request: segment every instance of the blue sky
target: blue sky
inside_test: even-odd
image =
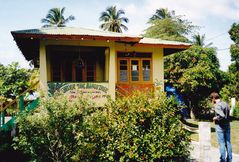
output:
[[[206,42],[213,42],[213,46],[218,47],[217,56],[219,59],[222,70],[226,71],[228,66],[230,63],[230,56],[229,47],[232,42],[230,39],[228,32],[233,22],[238,22],[239,18],[239,4],[238,0],[201,0],[196,2],[195,0],[87,0],[40,0],[42,1],[34,0],[0,0],[1,8],[0,15],[2,19],[0,34],[0,63],[5,65],[15,61],[20,62],[21,67],[28,67],[28,62],[26,61],[13,40],[10,31],[17,30],[39,28],[42,26],[40,20],[45,17],[49,9],[56,7],[66,7],[65,16],[74,15],[76,19],[68,24],[68,26],[72,26],[77,27],[77,26],[98,29],[100,24],[98,20],[101,12],[105,10],[107,6],[115,5],[119,8],[125,10],[126,14],[130,21],[127,25],[129,29],[127,33],[140,35],[147,27],[146,23],[157,8],[167,8],[170,10],[175,10],[177,15],[184,15],[184,18],[190,20],[193,24],[201,27],[199,31],[202,34],[206,34]]]

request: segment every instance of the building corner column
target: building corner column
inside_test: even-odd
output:
[[[154,48],[152,57],[153,71],[153,80],[156,91],[159,92],[164,91],[164,58],[163,49],[161,48]]]
[[[47,81],[47,65],[46,50],[46,46],[44,42],[40,41],[39,57],[40,63],[40,69],[39,67],[40,75],[40,89],[43,91],[44,95],[47,95],[48,90]]]
[[[109,94],[113,100],[115,99],[115,95],[116,81],[116,56],[115,45],[116,44],[112,43],[109,48],[110,48],[109,51],[109,76],[108,74],[109,78]]]

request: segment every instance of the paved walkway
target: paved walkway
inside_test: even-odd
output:
[[[199,162],[199,142],[192,141],[191,144],[192,148],[193,148],[191,152],[191,158],[192,160],[190,161],[195,162]],[[210,161],[213,162],[218,162],[219,160],[219,152],[218,148],[212,147],[211,146],[211,151],[210,156],[211,154]],[[233,152],[233,161],[231,162],[239,162],[239,156],[238,154],[234,154]]]

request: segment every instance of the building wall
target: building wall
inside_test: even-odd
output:
[[[60,40],[42,40],[40,43],[40,78],[42,86],[46,89],[47,89],[47,81],[50,81],[51,76],[50,75],[50,61],[48,56],[47,58],[46,50],[46,46],[49,45],[62,45],[81,46],[104,47],[108,47],[105,52],[106,59],[105,61],[106,67],[108,64],[108,68],[105,68],[105,70],[104,74],[105,80],[109,80],[109,93],[113,99],[114,97],[115,99],[115,87],[117,80],[117,52],[119,51],[123,51],[148,52],[152,53],[153,75],[153,81],[156,86],[158,89],[163,90],[164,75],[163,62],[163,49],[161,48],[143,47],[138,47],[140,46],[135,47],[130,44],[121,43],[117,43],[112,41],[104,41],[82,40],[78,41]],[[102,73],[103,69],[99,69],[99,65],[97,71],[101,73]],[[100,78],[104,76],[97,76],[97,79],[102,79]]]
[[[159,88],[157,89],[163,90],[164,88],[164,67],[163,48],[144,47],[135,46],[137,47],[132,46],[129,44],[116,43],[116,52],[119,51],[123,51],[130,52],[134,51],[135,52],[148,52],[152,53],[152,57],[153,71],[153,83]]]

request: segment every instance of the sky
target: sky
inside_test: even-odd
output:
[[[20,63],[21,67],[29,68],[29,64],[24,57],[18,48],[10,32],[16,30],[33,29],[42,27],[41,19],[45,17],[49,9],[57,7],[66,7],[65,16],[74,15],[76,19],[73,21],[67,24],[67,26],[78,27],[83,27],[95,29],[99,29],[100,24],[99,19],[100,13],[105,10],[109,6],[116,5],[118,9],[123,9],[125,12],[125,16],[129,18],[129,22],[127,25],[129,30],[126,33],[134,35],[141,35],[148,26],[147,22],[151,16],[155,13],[156,9],[163,8],[167,8],[170,10],[175,10],[176,15],[183,15],[183,18],[192,22],[192,24],[200,27],[199,34],[206,34],[206,43],[212,42],[213,46],[217,48],[217,54],[220,64],[220,70],[227,71],[230,60],[230,44],[232,44],[228,31],[234,22],[239,22],[239,0],[202,0],[198,1],[194,0],[6,0],[0,0],[0,7],[1,5],[0,15],[2,20],[0,27],[0,63],[6,65],[14,61]]]

